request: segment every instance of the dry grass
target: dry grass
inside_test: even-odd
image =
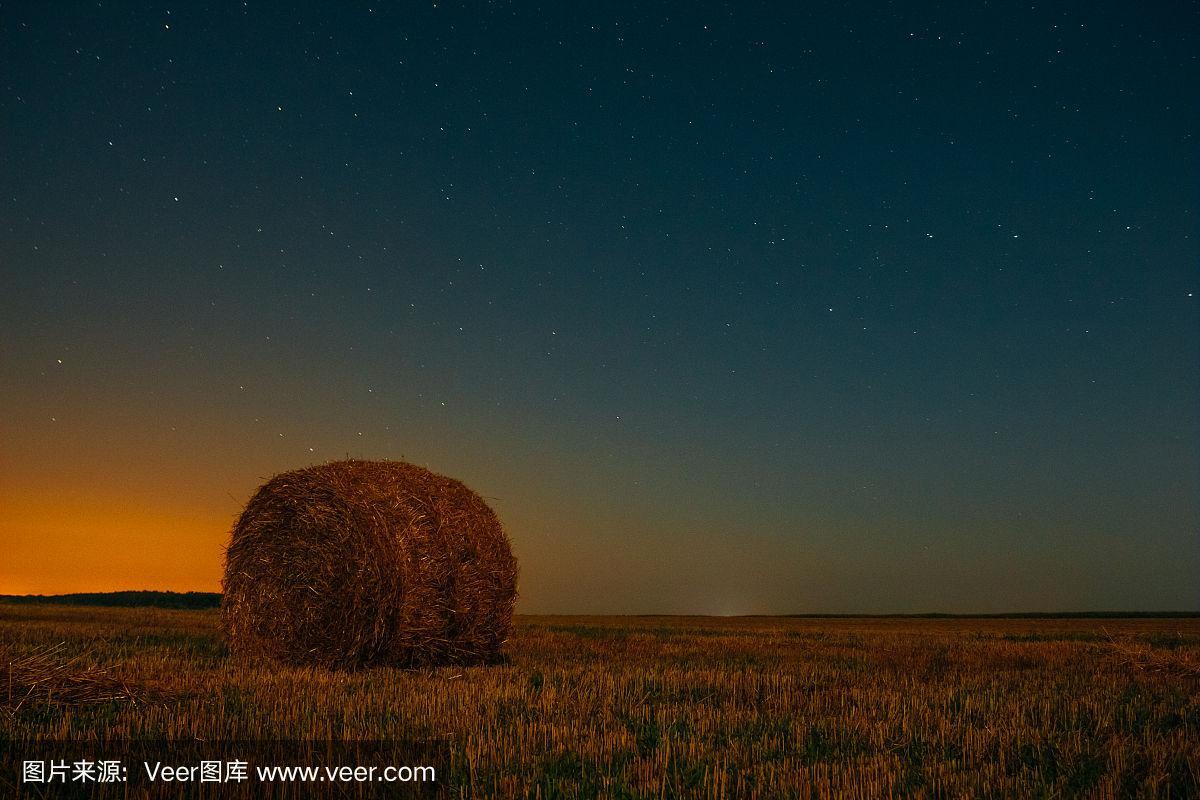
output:
[[[155,694],[146,688],[137,686],[112,674],[112,670],[89,665],[83,655],[65,657],[66,643],[34,647],[20,651],[11,644],[0,648],[0,706],[15,713],[27,704],[37,705],[54,704],[73,706],[99,703],[120,702],[139,703],[148,701]]]
[[[1000,620],[617,618],[519,617],[503,665],[416,670],[374,668],[352,673],[232,662],[225,656],[215,612],[0,606],[0,642],[23,652],[65,640],[64,654],[88,653],[140,683],[161,685],[184,697],[167,704],[31,705],[0,721],[0,739],[83,738],[101,731],[114,738],[273,739],[288,737],[371,739],[445,735],[453,742],[453,761],[442,775],[451,796],[622,798],[1042,797],[1159,798],[1200,796],[1200,679],[1177,670],[1132,668],[1126,649],[1189,664],[1200,654],[1200,620]]]
[[[1106,637],[1113,650],[1123,662],[1133,669],[1152,674],[1156,673],[1186,679],[1200,680],[1200,652],[1195,648],[1181,648],[1182,639],[1160,638],[1152,644],[1129,637],[1118,638],[1106,633]]]
[[[290,663],[354,669],[369,665],[416,666],[486,662],[496,658],[509,633],[516,596],[516,563],[498,518],[481,498],[460,482],[405,462],[348,461],[329,463],[275,476],[255,493],[235,526],[228,549],[224,582],[224,626],[234,655],[266,656]]]

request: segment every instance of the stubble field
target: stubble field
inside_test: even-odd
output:
[[[312,740],[445,738],[452,758],[438,775],[442,792],[453,797],[1187,797],[1200,795],[1200,619],[1012,619],[573,617],[520,617],[502,665],[409,672],[383,668],[348,674],[229,661],[219,635],[217,611],[0,605],[0,743],[18,745],[32,739]],[[125,688],[100,702],[11,681],[7,664],[51,649],[75,671],[109,676]]]

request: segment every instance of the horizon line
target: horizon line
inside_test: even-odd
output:
[[[525,612],[514,615],[527,617],[548,616],[577,617],[698,617],[718,619],[759,618],[814,618],[818,619],[877,618],[976,618],[1187,618],[1200,617],[1200,609],[1194,610],[1098,610],[1092,611],[1070,610],[1037,611],[966,612],[944,611],[839,612],[797,612],[722,614],[695,612]],[[45,594],[0,594],[0,601],[35,604],[55,605],[55,600],[61,600],[60,605],[80,605],[69,600],[91,600],[83,604],[101,607],[156,607],[154,602],[105,604],[102,599],[134,595],[150,595],[164,599],[191,597],[210,601],[200,606],[163,606],[175,610],[203,610],[219,607],[221,592],[131,589],[96,592],[76,592]]]

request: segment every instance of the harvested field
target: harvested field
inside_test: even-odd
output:
[[[162,686],[166,699],[149,703],[29,703],[0,715],[0,739],[112,737],[272,739],[295,734],[321,739],[331,730],[359,739],[447,736],[452,743],[452,763],[442,779],[450,796],[555,797],[955,797],[984,796],[1185,797],[1200,794],[1200,619],[862,619],[619,617],[518,617],[503,665],[406,671],[380,667],[347,674],[295,667],[266,669],[230,661],[222,645],[217,612],[0,605],[0,644],[16,652],[56,646],[132,686]]]

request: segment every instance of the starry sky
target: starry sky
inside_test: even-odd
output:
[[[0,4],[0,594],[151,588],[216,590],[231,521],[262,480],[275,472],[339,457],[404,458],[465,480],[497,508],[522,563],[522,612],[705,613],[1200,609],[1200,350],[1197,134],[1200,39],[1190,3],[383,3],[104,3]]]

